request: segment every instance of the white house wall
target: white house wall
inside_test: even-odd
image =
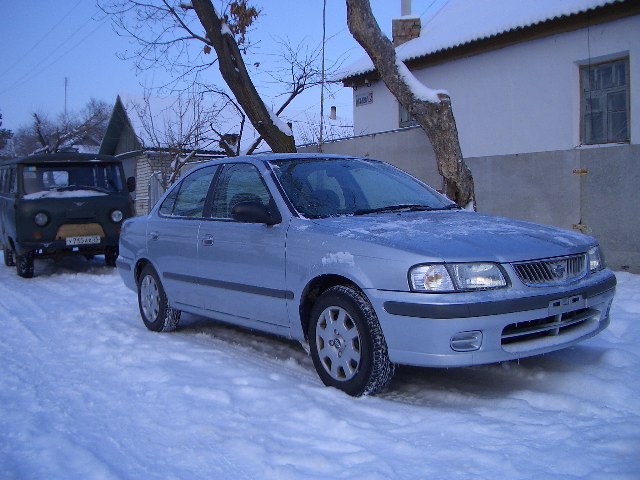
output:
[[[640,17],[636,16],[609,23],[519,44],[414,72],[421,81],[432,88],[444,88],[450,92],[464,157],[478,157],[573,149],[580,145],[580,66],[601,61],[628,55],[630,59],[631,99],[631,144],[640,143],[640,93],[640,75]],[[367,87],[361,87],[354,91],[354,116],[355,134],[360,135],[397,129],[399,125],[399,111],[397,103],[381,81]],[[356,99],[370,93],[374,102],[356,106]]]

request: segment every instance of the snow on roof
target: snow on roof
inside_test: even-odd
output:
[[[571,16],[611,4],[621,3],[625,0],[449,0],[441,10],[436,12],[432,17],[422,18],[421,36],[396,48],[398,58],[404,62],[479,40],[490,38],[511,31],[535,25],[554,19]],[[341,80],[376,70],[368,57],[364,57],[340,72],[334,78]]]

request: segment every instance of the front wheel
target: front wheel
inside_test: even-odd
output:
[[[11,267],[16,265],[14,254],[14,253],[9,246],[5,245],[3,249],[4,254],[3,252],[5,266]]]
[[[312,358],[318,374],[325,385],[337,388],[352,396],[377,393],[385,389],[393,377],[395,367],[388,358],[387,346],[376,314],[371,305],[361,292],[349,286],[337,286],[329,289],[321,295],[312,310],[308,333]]]
[[[179,323],[181,312],[169,306],[166,295],[155,269],[148,264],[142,271],[138,284],[138,299],[140,314],[145,325],[149,330],[157,332],[166,332],[175,330]]]
[[[34,274],[34,256],[33,252],[26,252],[28,253],[16,255],[15,262],[17,273],[20,277],[27,278],[32,278]]]
[[[116,248],[110,247],[108,248],[107,248],[104,254],[106,266],[111,267],[115,267],[116,265],[116,261],[118,257],[118,251]]]

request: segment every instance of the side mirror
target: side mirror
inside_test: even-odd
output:
[[[271,226],[281,222],[281,218],[279,214],[273,216],[269,209],[259,202],[245,201],[247,202],[241,202],[233,206],[231,213],[232,219],[235,221],[245,223],[261,223]]]
[[[136,189],[136,181],[135,177],[131,176],[132,177],[128,177],[126,181],[127,188],[129,192],[134,192]]]

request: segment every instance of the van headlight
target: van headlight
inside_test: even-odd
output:
[[[37,226],[42,227],[43,227],[47,225],[49,221],[49,216],[44,212],[38,212],[34,217],[34,222]]]
[[[410,289],[417,292],[434,293],[441,293],[505,288],[507,284],[505,276],[497,264],[489,263],[461,263],[459,264],[439,264],[419,265],[412,268],[409,272]]]
[[[115,209],[117,210],[113,210],[110,215],[111,220],[115,223],[122,221],[123,217],[123,213],[121,210]]]

